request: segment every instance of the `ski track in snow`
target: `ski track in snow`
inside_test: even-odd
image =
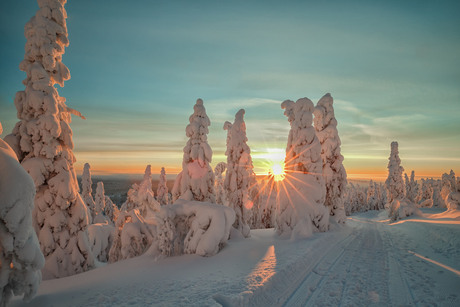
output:
[[[16,298],[11,306],[333,306],[460,306],[460,276],[436,264],[442,264],[455,270],[460,270],[460,225],[421,223],[387,224],[385,212],[370,211],[349,217],[346,226],[337,226],[327,233],[317,233],[311,238],[295,241],[278,238],[271,230],[257,230],[252,232],[251,238],[234,240],[216,256],[205,258],[194,255],[167,258],[156,261],[147,255],[110,265],[68,278],[43,282],[35,299],[26,304]],[[417,257],[414,253],[421,255],[435,263]]]

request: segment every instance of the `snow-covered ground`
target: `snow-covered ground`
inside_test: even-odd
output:
[[[338,226],[329,232],[316,234],[311,238],[293,241],[278,238],[272,229],[251,231],[251,238],[231,240],[219,254],[209,258],[191,255],[157,259],[147,255],[104,266],[91,271],[74,276],[42,282],[36,297],[27,305],[16,298],[12,306],[214,306],[385,306],[389,305],[446,306],[460,306],[460,211],[444,212],[439,209],[423,209],[422,216],[413,216],[390,225],[385,211],[370,211],[348,217],[346,226]]]

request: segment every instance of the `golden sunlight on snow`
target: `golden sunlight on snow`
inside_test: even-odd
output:
[[[247,277],[248,287],[251,291],[253,291],[258,288],[265,285],[266,282],[275,274],[275,270],[277,262],[275,251],[275,248],[272,244],[267,250],[267,252],[254,269]]]

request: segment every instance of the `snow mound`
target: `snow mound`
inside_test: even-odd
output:
[[[158,248],[161,253],[168,256],[186,254],[197,254],[203,256],[213,256],[224,246],[229,237],[231,228],[235,218],[235,213],[231,208],[224,206],[207,202],[178,200],[173,204],[168,206],[164,206],[159,214],[159,219],[157,229]]]
[[[91,249],[93,253],[94,257],[96,257],[99,261],[104,262],[108,261],[109,252],[112,245],[115,234],[115,227],[107,223],[99,223],[93,224],[88,226],[88,232]]]
[[[406,217],[416,214],[420,215],[420,212],[416,205],[407,199],[394,199],[389,206],[389,214],[390,222],[393,222]]]

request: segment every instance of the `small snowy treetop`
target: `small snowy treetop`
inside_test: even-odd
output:
[[[92,183],[90,169],[90,165],[89,163],[85,163],[82,176],[82,194],[86,194],[87,193],[91,194],[92,193],[91,190]]]
[[[226,167],[227,169],[227,164],[225,162],[221,162],[217,164],[214,170],[216,176],[217,175],[221,175],[224,171],[225,173]]]
[[[210,163],[212,160],[212,151],[210,147],[207,142],[207,135],[209,131],[208,127],[211,125],[210,121],[208,117],[202,100],[199,98],[194,106],[194,112],[189,118],[190,123],[186,128],[186,135],[190,138],[185,147],[184,148],[184,162],[186,163],[198,160],[201,166],[204,166],[204,161]]]
[[[162,205],[165,205],[169,203],[169,197],[167,183],[165,168],[163,167],[162,166],[159,181],[157,189],[157,198],[158,202]]]

